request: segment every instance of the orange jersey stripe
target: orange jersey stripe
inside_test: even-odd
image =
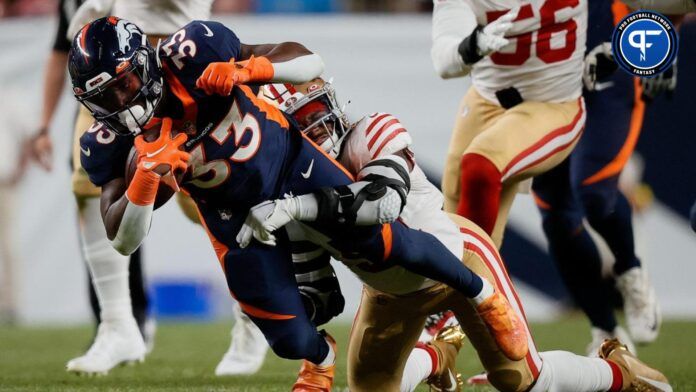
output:
[[[265,113],[267,119],[274,121],[280,125],[285,128],[289,128],[289,123],[288,121],[279,109],[262,99],[259,99],[251,90],[248,86],[241,85],[236,87],[240,88],[244,93],[251,101],[260,111]]]
[[[637,143],[642,127],[645,110],[645,103],[641,100],[642,88],[638,78],[634,78],[634,106],[631,117],[629,128],[629,132],[624,144],[614,159],[596,173],[582,181],[582,185],[590,185],[617,175],[622,171],[633,152]]]
[[[250,316],[262,319],[273,320],[285,320],[292,319],[296,317],[295,315],[291,315],[281,314],[271,312],[261,309],[237,300],[240,305],[241,309]]]
[[[162,63],[166,79],[169,84],[174,95],[182,102],[184,110],[184,120],[190,121],[195,124],[197,116],[197,105],[195,101],[191,96],[183,85],[176,76],[169,68],[166,63]]]
[[[384,251],[383,260],[387,260],[391,254],[392,248],[392,239],[393,241],[392,235],[391,224],[383,224],[381,232],[384,245]]]

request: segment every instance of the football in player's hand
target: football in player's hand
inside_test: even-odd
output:
[[[164,182],[160,182],[154,205],[154,210],[165,204],[176,192],[175,190]],[[127,159],[125,177],[126,181],[126,185],[129,185],[132,180],[137,168],[137,152],[134,146],[132,147]],[[175,177],[178,183],[183,178],[183,173]]]

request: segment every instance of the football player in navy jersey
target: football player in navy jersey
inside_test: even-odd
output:
[[[348,213],[345,190],[352,181],[351,174],[305,137],[283,113],[267,102],[259,99],[248,85],[280,81],[297,83],[317,77],[324,68],[321,59],[298,43],[244,45],[225,25],[209,21],[193,21],[161,43],[156,51],[148,45],[144,34],[133,23],[114,17],[99,19],[83,27],[75,37],[69,56],[69,69],[76,98],[91,111],[98,122],[81,137],[81,162],[93,183],[102,188],[102,214],[109,239],[118,251],[127,255],[137,249],[149,229],[156,198],[164,183],[178,190],[179,184],[195,201],[227,279],[231,293],[263,333],[276,354],[284,358],[305,360],[295,389],[329,390],[332,384],[335,354],[333,339],[317,331],[306,312],[297,288],[287,238],[281,233],[275,248],[255,241],[242,248],[234,241],[250,208],[265,200],[325,190],[320,209],[327,214],[340,211],[339,202]],[[317,221],[320,231],[326,234],[326,245],[338,249],[344,256],[383,266],[396,265],[447,284],[471,298],[484,300],[496,294],[490,283],[475,275],[430,234],[408,229],[401,223],[357,227],[349,231]],[[504,298],[491,313],[504,321],[496,325],[508,326],[493,332],[502,350],[523,358],[527,349],[521,323]],[[137,167],[130,182],[126,182],[126,162],[133,145],[137,153]]]

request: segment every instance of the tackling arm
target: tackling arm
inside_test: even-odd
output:
[[[323,188],[317,192],[285,199],[264,202],[252,208],[242,228],[237,237],[237,241],[241,247],[246,247],[253,237],[266,245],[275,245],[275,237],[271,233],[293,220],[331,224],[360,225],[372,225],[392,222],[397,219],[405,205],[410,186],[410,172],[413,168],[413,162],[404,149],[396,153],[373,160],[362,168],[355,183],[344,186]]]

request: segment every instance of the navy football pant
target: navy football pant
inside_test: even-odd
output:
[[[535,179],[533,187],[543,219],[543,227],[549,241],[549,249],[569,290],[578,304],[586,313],[594,326],[610,331],[617,325],[609,301],[612,288],[601,278],[601,260],[598,250],[583,225],[583,217],[604,238],[615,258],[614,274],[618,275],[633,267],[639,266],[640,262],[635,253],[632,223],[631,208],[626,198],[618,189],[618,177],[634,149],[642,124],[643,104],[639,97],[634,79],[620,71],[606,82],[606,89],[596,92],[585,92],[587,115],[586,129],[578,144],[566,162]]]

